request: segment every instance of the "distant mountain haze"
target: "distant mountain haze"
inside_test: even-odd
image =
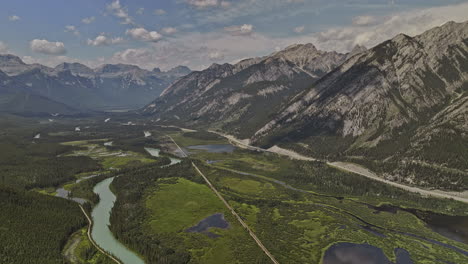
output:
[[[166,72],[145,70],[133,65],[118,64],[114,65],[108,64],[92,69],[80,63],[63,63],[53,68],[48,67],[38,64],[26,64],[19,57],[12,55],[0,55],[0,70],[32,93],[67,105],[73,108],[83,110],[97,110],[117,108],[127,108],[134,109],[146,105],[151,99],[159,96],[163,90],[176,80],[191,72],[187,67],[180,66]]]

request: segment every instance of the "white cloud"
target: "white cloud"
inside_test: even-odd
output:
[[[374,16],[370,16],[366,15],[367,16],[360,16],[354,17],[352,21],[353,25],[362,26],[366,26],[374,24],[378,21],[376,19]]]
[[[235,26],[225,27],[224,30],[232,35],[236,36],[249,35],[253,33],[253,25],[247,24],[243,24],[245,25]]]
[[[134,24],[132,17],[129,15],[127,9],[121,5],[119,0],[114,0],[113,2],[107,5],[107,10],[113,14],[115,16],[120,19],[122,24]]]
[[[114,38],[110,38],[103,34],[102,34],[93,39],[89,39],[87,40],[87,44],[91,46],[107,46],[115,44],[119,44],[123,42],[125,40],[122,38],[118,37]]]
[[[143,28],[134,28],[126,31],[126,34],[132,37],[133,39],[142,41],[147,42],[155,42],[159,41],[162,37],[162,35],[155,31],[149,31]]]
[[[333,28],[323,32],[310,35],[306,38],[300,39],[315,43],[317,46],[327,50],[348,51],[357,44],[372,47],[401,33],[412,36],[420,34],[427,30],[453,20],[453,21],[462,22],[468,20],[468,3],[461,4],[442,7],[429,8],[420,10],[397,13],[390,16],[375,18],[375,23],[367,26],[354,25],[345,27]]]
[[[91,17],[86,17],[81,20],[82,22],[82,23],[86,24],[90,24],[94,22],[95,21],[95,17],[93,16]]]
[[[166,27],[162,29],[162,32],[169,35],[177,33],[178,29],[177,31],[177,28],[171,27]]]
[[[65,25],[65,32],[68,32],[74,34],[75,36],[79,36],[80,34],[80,33],[75,26],[71,25],[67,25],[66,27]]]
[[[145,10],[145,8],[141,7],[142,8],[138,8],[136,12],[136,14],[141,15],[143,15]]]
[[[211,7],[218,6],[219,4],[218,0],[187,0],[187,3],[190,5],[200,8]]]
[[[266,55],[272,52],[277,48],[283,48],[295,43],[312,43],[322,50],[336,50],[340,52],[348,52],[358,43],[370,48],[400,33],[411,35],[417,35],[432,27],[441,25],[450,20],[459,22],[468,20],[468,3],[456,5],[395,13],[383,17],[375,16],[376,22],[368,26],[350,25],[331,28],[320,32],[308,33],[308,30],[304,30],[303,34],[284,37],[273,37],[255,32],[246,37],[241,37],[223,32],[197,32],[177,34],[170,38],[163,38],[157,42],[149,43],[143,48],[126,49],[118,52],[108,58],[101,58],[88,62],[88,66],[105,63],[121,63],[136,64],[143,68],[150,69],[157,67],[168,69],[178,65],[186,65],[194,69],[199,70],[210,64],[215,60],[221,62],[233,62],[239,59]],[[40,60],[57,62],[59,56],[49,56]],[[180,25],[178,29],[190,28]],[[148,31],[144,29],[145,33],[140,35],[147,35]],[[236,3],[232,2],[233,8]]]
[[[13,15],[8,17],[9,21],[14,21],[12,22],[17,21],[21,19],[20,17],[16,15]]]
[[[224,59],[224,55],[218,51],[213,51],[215,52],[212,52],[208,54],[208,58],[213,61],[217,61],[222,60]]]
[[[0,53],[7,53],[9,52],[8,47],[4,42],[0,41]]]
[[[296,33],[303,33],[303,32],[305,28],[305,26],[299,26],[295,28],[292,30]]]
[[[165,15],[166,13],[166,11],[162,9],[156,9],[154,12],[154,14],[159,15]]]
[[[65,46],[63,42],[49,42],[48,40],[42,39],[35,39],[30,42],[30,46],[31,50],[35,52],[40,53],[51,55],[62,55],[66,53],[66,51]]]

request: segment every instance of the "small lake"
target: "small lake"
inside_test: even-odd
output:
[[[215,234],[208,231],[211,228],[219,228],[226,229],[229,227],[229,223],[225,220],[224,215],[221,213],[217,213],[215,214],[210,216],[202,220],[195,226],[191,227],[186,230],[186,232],[190,232],[203,233],[209,236],[210,237],[215,238],[219,236]]]
[[[384,253],[383,250],[377,247],[367,244],[342,243],[338,243],[331,246],[325,253],[323,260],[323,264],[393,264]],[[414,264],[410,257],[410,255],[405,249],[397,248],[395,250],[396,260],[397,258],[396,264]]]
[[[427,224],[428,227],[435,232],[448,238],[462,243],[468,244],[468,216],[453,216],[440,214],[433,212],[419,210],[415,209],[403,208],[397,206],[385,204],[386,205],[378,206],[366,205],[371,209],[375,210],[374,214],[375,213],[385,212],[395,214],[399,211],[404,211],[410,213],[414,215]]]
[[[213,145],[199,145],[189,146],[188,149],[193,150],[201,150],[206,151],[212,153],[230,153],[234,151],[236,147],[232,145],[228,144],[215,144]]]
[[[92,211],[92,215],[93,223],[91,235],[94,240],[100,247],[114,256],[125,264],[144,264],[144,262],[141,258],[118,241],[115,238],[109,228],[110,222],[110,215],[116,199],[116,197],[109,188],[114,178],[109,178],[97,184],[93,190],[100,198],[99,202]]]

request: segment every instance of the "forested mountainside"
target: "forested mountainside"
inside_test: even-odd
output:
[[[190,126],[201,126],[225,130],[242,137],[247,137],[263,126],[270,119],[272,114],[279,110],[283,103],[287,102],[289,97],[309,87],[312,83],[342,63],[349,55],[332,52],[319,51],[311,44],[294,45],[265,57],[244,60],[234,65],[228,64],[219,65],[215,64],[205,70],[191,73],[171,86],[158,98],[144,109],[144,113],[167,123],[178,123]],[[361,46],[356,52],[361,51]]]
[[[298,151],[320,157],[346,156],[352,160],[364,163],[381,172],[386,172],[388,177],[392,179],[422,185],[464,189],[468,184],[468,165],[465,158],[468,154],[468,22],[462,23],[451,22],[435,28],[413,38],[402,34],[348,60],[342,65],[307,89],[298,94],[266,125],[250,138],[257,145],[268,146],[275,144],[285,144],[293,147]],[[370,162],[367,158],[373,158],[377,162]]]
[[[318,158],[329,159],[347,159],[365,164],[392,179],[426,186],[442,186],[450,189],[468,185],[466,157],[468,149],[467,128],[468,24],[450,22],[414,37],[401,34],[368,50],[358,47],[349,54],[319,51],[312,45],[295,45],[266,57],[249,59],[236,64],[213,65],[204,71],[192,73],[172,85],[157,99],[141,111],[158,122],[176,124],[182,126],[215,129],[242,139],[248,139],[254,144],[264,147],[280,144]]]
[[[53,113],[74,114],[78,112],[78,111],[62,103],[57,102],[33,92],[25,85],[17,81],[0,71],[0,112],[22,113],[35,114]]]
[[[180,66],[166,72],[156,68],[152,71],[145,70],[133,65],[117,64],[107,64],[94,69],[78,63],[62,63],[54,68],[50,68],[39,64],[26,64],[18,57],[11,55],[0,55],[0,69],[12,80],[16,81],[15,89],[21,87],[29,93],[62,103],[76,109],[96,110],[118,108],[136,108],[141,107],[150,102],[152,98],[159,96],[161,92],[177,79],[189,73],[190,69]],[[48,110],[43,102],[38,101],[36,104]]]

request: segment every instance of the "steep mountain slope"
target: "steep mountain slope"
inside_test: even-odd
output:
[[[177,79],[187,74],[191,69],[180,66],[166,72],[145,70],[133,65],[118,64],[114,65],[109,64],[93,69],[78,63],[63,63],[53,68],[37,64],[26,64],[18,57],[11,55],[0,55],[0,69],[19,82],[29,87],[37,94],[69,105],[76,108],[85,109],[128,108],[137,108],[149,103],[151,99],[157,97],[166,88]]]
[[[78,113],[78,111],[64,104],[56,102],[47,98],[34,93],[25,85],[16,81],[0,71],[0,112],[18,113],[25,114],[48,114],[59,113],[68,115]]]
[[[468,188],[468,179],[466,158],[468,154],[467,106],[468,72],[468,23],[451,23],[435,28],[415,37],[411,37],[401,34],[392,39],[381,44],[368,51],[354,56],[306,90],[296,96],[267,124],[257,131],[251,139],[254,143],[261,145],[283,144],[305,153],[320,157],[335,157],[343,155],[387,173],[399,180],[422,185],[435,186],[443,185],[448,188]],[[375,158],[376,164],[360,160],[359,156]]]
[[[311,85],[316,80],[343,62],[347,55],[334,52],[326,52],[317,50],[311,43],[305,45],[293,45],[284,50],[262,58],[255,58],[244,60],[234,65],[226,64],[221,65],[215,64],[203,71],[194,72],[179,80],[163,92],[161,96],[143,110],[145,114],[151,115],[163,122],[222,129],[238,136],[249,136],[262,126],[270,119],[270,115],[279,110],[282,103],[291,96]]]

